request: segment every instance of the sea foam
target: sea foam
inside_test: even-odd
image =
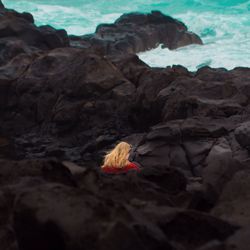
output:
[[[157,9],[182,21],[186,24],[189,29],[199,35],[204,42],[203,46],[192,45],[172,51],[160,47],[139,54],[139,57],[149,65],[157,67],[163,67],[175,64],[179,64],[186,67],[190,70],[194,71],[203,66],[208,65],[212,67],[223,67],[230,69],[239,66],[250,67],[250,0],[181,0],[177,1],[173,0],[160,0],[156,2],[155,0],[135,0],[127,2],[123,0],[115,0],[111,1],[101,0],[28,0],[2,0],[6,7],[15,9],[21,11],[31,12],[34,16],[37,25],[42,25],[49,24],[59,29],[62,28],[66,29],[69,34],[80,35],[94,32],[97,25],[101,23],[111,23],[124,13],[135,11],[146,12]]]

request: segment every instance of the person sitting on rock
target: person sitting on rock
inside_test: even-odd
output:
[[[116,145],[114,149],[107,153],[104,159],[104,163],[101,167],[103,173],[117,174],[121,173],[125,173],[131,170],[138,171],[139,173],[140,169],[137,164],[134,163],[129,161],[129,158],[132,147],[131,145],[125,142],[120,142],[120,143]]]

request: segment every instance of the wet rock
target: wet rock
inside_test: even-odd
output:
[[[1,9],[5,7],[4,6],[2,2],[0,0],[0,7]]]
[[[57,30],[49,26],[36,27],[34,24],[34,20],[31,14],[27,13],[19,13],[12,10],[5,9],[1,9],[1,15],[0,19],[1,23],[0,28],[0,41],[1,47],[0,51],[1,53],[4,49],[5,57],[2,56],[2,60],[1,64],[11,59],[16,55],[21,53],[25,53],[29,50],[38,51],[38,49],[51,49],[61,47],[69,47],[69,42],[67,34],[65,30]]]
[[[154,48],[161,44],[170,49],[174,49],[191,44],[202,44],[201,39],[196,34],[189,32],[184,24],[170,17],[165,15],[158,11],[153,11],[149,14],[134,13],[124,14],[112,24],[101,24],[96,28],[96,32],[94,34],[83,36],[78,39],[78,44],[76,41],[76,37],[73,37],[73,41],[71,44],[74,46],[93,47],[98,50],[102,50],[106,54],[132,53],[136,53]]]

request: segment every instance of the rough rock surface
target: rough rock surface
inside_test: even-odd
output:
[[[96,49],[101,51],[106,54],[129,53],[136,53],[154,48],[160,44],[170,49],[174,49],[192,44],[202,44],[202,40],[195,34],[189,31],[183,23],[169,16],[167,16],[158,11],[153,11],[149,14],[133,13],[123,15],[112,24],[100,24],[96,29],[94,34],[87,35],[80,37],[71,36],[71,45],[79,47],[93,47]]]
[[[66,30],[57,30],[50,26],[46,26],[36,27],[34,24],[34,20],[32,15],[28,13],[19,13],[13,10],[5,9],[1,2],[0,7],[0,65],[4,65],[13,58],[18,55],[23,53],[28,54],[38,53],[42,50],[46,50],[61,47],[65,47],[69,46],[69,39]]]
[[[94,35],[69,38],[65,31],[59,31],[49,27],[35,27],[32,15],[5,9],[0,0],[0,178],[0,234],[1,250],[125,250],[129,249],[146,250],[243,250],[249,247],[249,172],[250,72],[250,68],[236,68],[232,70],[203,68],[195,72],[189,72],[181,66],[162,68],[151,68],[132,53],[156,47],[159,42],[172,49],[191,43],[202,43],[197,36],[188,32],[185,25],[158,12],[147,14],[125,14],[112,25],[99,25]],[[139,174],[132,172],[116,176],[101,173],[99,169],[104,153],[122,139],[134,145],[131,159],[142,164],[142,170]]]

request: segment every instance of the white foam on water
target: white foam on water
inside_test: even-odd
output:
[[[230,69],[239,66],[250,67],[250,17],[249,13],[250,7],[250,0],[180,0],[180,1],[168,0],[170,1],[160,0],[156,2],[153,0],[134,0],[127,3],[122,0],[114,0],[110,1],[102,0],[72,0],[72,3],[65,0],[3,0],[4,4],[9,7],[21,11],[31,12],[34,16],[37,25],[42,25],[49,24],[58,29],[62,28],[66,29],[69,34],[80,35],[91,33],[95,31],[97,25],[101,23],[113,23],[120,16],[124,13],[134,11],[143,11],[148,12],[153,9],[158,9],[180,20],[186,24],[189,29],[199,35],[204,42],[204,46],[192,45],[172,51],[159,47],[150,51],[139,54],[139,57],[148,64],[155,67],[164,67],[169,65],[178,64],[185,66],[190,70],[194,71],[203,66],[208,65],[212,67],[223,67]]]
[[[5,0],[4,3],[8,8],[12,8],[16,9],[20,12],[31,12],[34,17],[36,25],[45,25],[49,24],[58,29],[64,29],[70,34],[78,35],[82,35],[95,32],[96,26],[102,23],[110,23],[115,21],[119,17],[124,13],[119,11],[115,12],[114,10],[112,13],[103,12],[99,6],[94,4],[90,1],[89,3],[85,0],[84,4],[77,6],[57,5],[53,2],[46,4],[41,4],[42,1],[37,2],[33,1],[21,0],[17,2],[12,1],[8,2]],[[128,12],[128,5],[125,12]]]
[[[250,67],[250,36],[249,17],[245,15],[229,15],[219,14],[215,15],[210,12],[199,14],[192,12],[188,12],[184,14],[176,15],[176,17],[184,22],[188,27],[192,27],[192,30],[203,38],[204,46],[196,45],[191,45],[171,51],[167,49],[162,49],[161,46],[150,51],[137,54],[144,62],[153,67],[164,67],[174,65],[182,65],[192,71],[195,71],[203,66],[220,67],[231,69],[240,66]]]
[[[212,44],[204,45],[203,46],[197,45],[192,45],[177,49],[172,51],[166,48],[162,50],[161,46],[155,49],[145,52],[137,54],[144,62],[153,67],[163,67],[175,65],[181,65],[187,68],[191,71],[195,71],[200,68],[204,66],[208,66],[216,68],[223,67],[228,69],[232,69],[236,67],[241,66],[250,67],[250,57],[249,52],[243,58],[239,57],[239,50],[232,50],[228,51],[225,47],[225,50],[223,50],[218,46],[224,46],[217,43]]]

